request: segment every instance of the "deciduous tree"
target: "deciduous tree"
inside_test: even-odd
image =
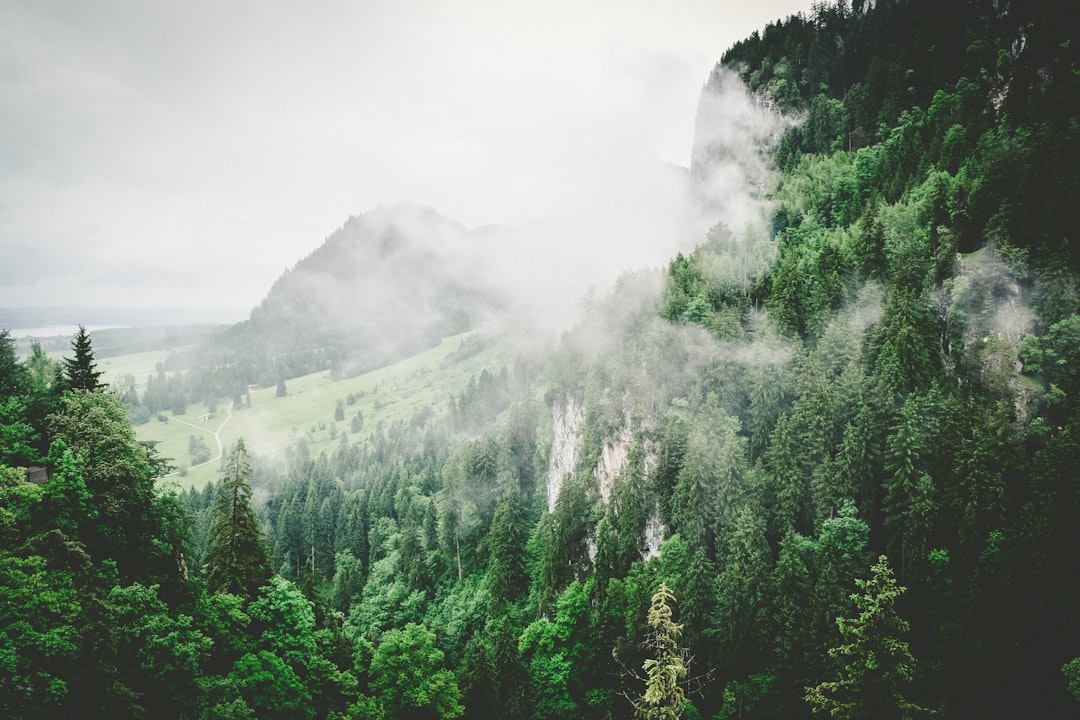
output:
[[[439,720],[460,717],[464,710],[459,702],[460,692],[453,674],[443,666],[444,654],[435,644],[435,635],[422,626],[410,623],[400,630],[396,629],[384,633],[370,664],[371,688],[388,717],[422,720]]]

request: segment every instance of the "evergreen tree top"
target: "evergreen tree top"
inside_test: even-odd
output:
[[[95,391],[104,388],[105,384],[100,381],[101,372],[96,369],[91,342],[88,333],[83,325],[79,325],[79,331],[72,343],[72,350],[75,357],[63,359],[64,376],[69,388],[73,390]]]
[[[208,547],[204,563],[204,572],[209,589],[214,592],[227,592],[250,598],[255,596],[260,588],[271,576],[262,530],[251,502],[252,491],[250,484],[252,473],[243,439],[239,439],[229,455],[221,481],[221,493],[213,510],[212,523],[208,533]]]

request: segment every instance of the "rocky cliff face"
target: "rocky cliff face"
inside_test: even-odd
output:
[[[625,468],[629,459],[630,450],[633,439],[633,434],[629,427],[623,426],[615,438],[604,441],[599,462],[594,471],[601,502],[606,506],[610,501],[612,489],[617,479]]]
[[[582,449],[581,427],[585,412],[582,404],[572,397],[552,405],[553,440],[549,458],[546,486],[548,513],[554,512],[564,480],[576,469]],[[599,459],[592,472],[595,483],[596,501],[605,507],[609,505],[617,483],[625,481],[633,444],[637,442],[645,442],[644,453],[640,470],[648,480],[658,464],[658,446],[655,441],[642,439],[641,433],[635,434],[629,416],[623,425],[610,437],[603,441]],[[659,549],[665,535],[658,509],[654,509],[642,531],[641,539],[642,558],[646,560],[659,555]],[[596,538],[592,533],[585,539],[590,560],[594,560],[596,553]]]
[[[567,398],[565,404],[557,402],[551,406],[554,433],[546,483],[548,513],[553,512],[565,477],[574,471],[580,449],[579,427],[584,417],[584,408],[573,398]]]

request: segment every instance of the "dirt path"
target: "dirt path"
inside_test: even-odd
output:
[[[197,465],[190,466],[184,470],[187,471],[218,461],[222,456],[224,452],[224,447],[220,437],[220,432],[232,417],[232,405],[230,402],[227,409],[227,415],[213,432],[200,426],[181,419],[177,417],[170,417],[169,422],[177,422],[186,425],[213,436],[218,446],[218,453],[215,457]],[[162,477],[168,477],[178,475],[183,471],[177,470]]]

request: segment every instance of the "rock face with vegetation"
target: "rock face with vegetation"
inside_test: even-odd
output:
[[[526,352],[446,395],[444,406],[395,424],[365,424],[316,457],[298,440],[279,462],[235,448],[218,483],[180,493],[154,482],[169,465],[134,437],[115,396],[79,374],[93,365],[93,348],[81,341],[63,367],[39,352],[20,362],[9,337],[0,334],[0,713],[6,717],[345,718],[743,718],[1076,717],[1080,659],[1077,459],[1080,455],[1080,202],[1080,48],[1076,12],[1060,2],[880,0],[825,5],[770,26],[728,49],[705,89],[692,175],[699,198],[749,178],[759,186],[726,224],[708,223],[697,246],[659,270],[627,274],[588,307],[550,353]],[[249,321],[224,341],[241,343],[264,321],[322,370],[340,358],[335,332],[306,322],[330,311],[300,288],[302,275],[334,254],[366,215],[284,277]],[[261,359],[229,361],[230,383],[273,385],[309,368],[267,345]],[[753,163],[725,144],[717,98],[736,96],[765,153]],[[426,301],[448,310],[426,332],[458,331],[456,311],[483,299],[450,276]],[[431,255],[403,251],[384,227],[381,248],[354,279],[375,276],[378,263],[424,264]],[[359,295],[346,296],[354,318],[374,312]],[[227,402],[233,385],[204,382],[205,391]],[[28,482],[23,467],[48,467],[47,482]],[[469,350],[506,339],[478,334]]]

